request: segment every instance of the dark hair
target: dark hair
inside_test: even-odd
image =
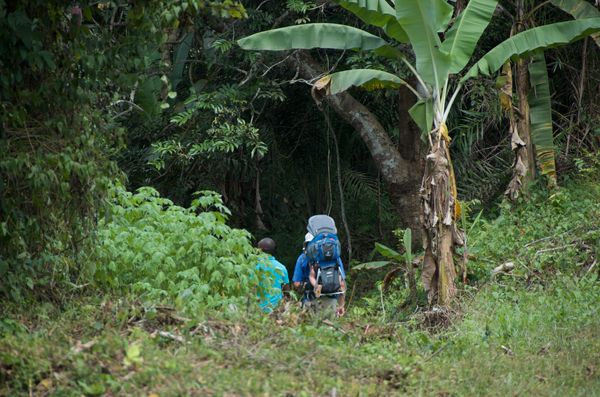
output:
[[[268,254],[273,254],[275,250],[276,246],[276,245],[275,241],[271,238],[267,237],[260,240],[257,245],[259,249]]]

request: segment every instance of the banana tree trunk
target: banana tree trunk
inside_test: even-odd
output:
[[[513,103],[513,80],[512,65],[510,61],[503,66],[501,76],[505,80],[501,88],[500,97],[501,107],[509,119],[510,125],[509,131],[511,147],[515,155],[512,176],[507,188],[505,194],[511,201],[515,201],[521,192],[524,179],[527,172],[527,151],[525,142],[522,139],[518,128],[517,117]]]
[[[522,192],[526,191],[530,183],[534,180],[535,174],[535,155],[531,136],[530,117],[529,94],[530,88],[528,66],[529,58],[525,59],[519,59],[516,64],[516,90],[518,101],[518,115],[517,128],[523,141],[525,150],[522,160],[526,170],[521,187]]]
[[[429,303],[444,307],[448,307],[456,293],[455,279],[456,273],[453,257],[453,249],[455,245],[464,245],[464,239],[461,233],[457,228],[455,220],[460,214],[460,209],[456,196],[456,184],[450,156],[448,131],[446,125],[439,120],[437,128],[430,133],[431,141],[431,147],[426,159],[425,172],[423,178],[421,192],[425,250],[422,277],[424,287],[427,292]]]
[[[512,177],[505,194],[511,201],[515,201],[520,195],[527,191],[529,184],[534,180],[535,172],[535,161],[531,135],[530,120],[530,110],[528,98],[530,89],[528,69],[529,57],[517,59],[514,72],[515,92],[518,105],[515,113],[512,103],[512,85],[513,77],[509,61],[503,69],[503,75],[507,80],[502,90],[505,95],[510,95],[505,108],[510,118],[511,147],[515,154],[515,159],[513,164]],[[525,0],[516,0],[516,20],[512,32],[519,33],[525,30]]]

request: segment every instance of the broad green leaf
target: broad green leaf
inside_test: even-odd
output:
[[[440,92],[447,78],[450,65],[450,56],[440,50],[441,42],[437,33],[445,30],[451,17],[453,9],[445,0],[430,0],[408,1],[396,1],[396,13],[398,20],[407,34],[416,57],[416,69],[424,81],[436,88]]]
[[[549,0],[552,4],[573,16],[574,18],[579,19],[600,17],[600,10],[599,10],[591,4],[583,0]]]
[[[374,52],[375,54],[389,59],[400,60],[406,58],[405,54],[403,52],[396,48],[390,45],[385,45],[383,46],[378,48],[372,51]]]
[[[551,108],[551,101],[547,68],[544,53],[541,52],[533,56],[532,61],[529,65],[529,71],[531,87],[529,95],[530,117],[532,139],[535,146],[536,155],[540,168],[542,174],[548,176],[551,185],[556,185],[555,151],[553,141],[552,115]]]
[[[396,251],[384,245],[379,243],[375,243],[375,250],[380,254],[385,257],[393,260],[397,262],[397,263],[401,263],[403,259],[402,255]]]
[[[370,262],[362,263],[358,265],[352,267],[352,270],[370,270],[382,268],[394,263],[395,262],[389,261],[372,261],[374,262]]]
[[[405,81],[390,73],[378,70],[370,69],[356,69],[339,72],[326,76],[319,81],[323,84],[318,83],[314,85],[320,90],[325,89],[327,95],[333,95],[345,91],[353,86],[365,88],[369,90],[388,88],[397,88],[407,83]]]
[[[571,15],[576,19],[595,18],[600,17],[600,11],[595,7],[589,3],[584,0],[550,0],[552,4],[561,9],[567,13]],[[593,34],[592,37],[598,46],[600,46],[600,34]]]
[[[450,68],[450,73],[458,73],[464,68],[471,58],[476,45],[484,31],[487,27],[497,6],[497,0],[471,0],[452,27],[448,31],[446,35],[446,40],[442,43],[441,50],[450,56],[451,65]]]
[[[171,90],[174,91],[176,90],[177,86],[182,80],[185,64],[188,58],[189,52],[193,43],[194,33],[187,33],[182,40],[175,50],[174,54],[173,65],[173,69],[170,75],[171,86]]]
[[[387,45],[386,41],[372,34],[356,28],[339,24],[325,23],[314,23],[280,28],[254,34],[245,38],[238,40],[238,44],[244,49],[249,50],[278,50],[301,49],[323,48],[338,49],[342,50],[353,49],[372,50]]]
[[[410,115],[420,129],[423,137],[425,136],[431,131],[433,123],[433,103],[431,99],[417,101],[409,110]]]
[[[590,18],[588,19],[576,20],[556,23],[530,29],[520,33],[506,40],[484,55],[467,73],[460,81],[464,81],[481,73],[488,75],[500,69],[505,62],[509,59],[514,59],[531,54],[538,50],[556,47],[571,43],[594,33],[600,32],[600,18]]]
[[[367,24],[382,28],[387,35],[399,42],[405,43],[408,42],[408,36],[397,20],[394,8],[388,4],[386,0],[335,0],[340,6],[351,12]]]

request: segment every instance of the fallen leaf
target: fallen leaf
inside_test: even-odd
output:
[[[586,368],[586,374],[588,377],[592,377],[595,373],[595,367],[591,365],[588,365]]]
[[[74,353],[79,353],[90,348],[96,344],[97,343],[96,340],[91,340],[85,343],[81,343],[81,341],[78,341],[75,346],[71,349]]]
[[[514,355],[514,353],[509,347],[502,345],[501,346],[502,350],[506,353],[505,354],[512,356]]]
[[[49,390],[52,388],[52,384],[53,384],[52,380],[48,378],[46,378],[39,382],[38,386],[37,384],[37,389],[40,390]]]
[[[182,343],[184,342],[184,338],[182,336],[173,334],[173,333],[168,332],[164,331],[159,331],[159,335],[165,338],[171,339]]]
[[[545,345],[538,351],[538,355],[544,355],[548,353],[550,345]]]

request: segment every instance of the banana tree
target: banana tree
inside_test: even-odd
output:
[[[451,24],[454,8],[444,0],[396,0],[394,7],[385,0],[335,0],[338,4],[354,14],[368,24],[381,28],[392,42],[362,30],[348,26],[328,23],[317,23],[281,28],[255,34],[237,41],[241,47],[248,50],[279,50],[319,48],[373,51],[381,56],[390,57],[403,61],[416,77],[418,84],[415,88],[394,74],[379,70],[365,69],[342,71],[325,76],[314,84],[313,90],[317,96],[335,95],[353,86],[376,88],[398,87],[405,84],[419,99],[410,114],[424,132],[430,147],[422,185],[422,204],[423,226],[425,230],[423,281],[431,302],[443,306],[448,306],[456,292],[453,247],[463,244],[464,238],[454,222],[460,214],[455,179],[449,151],[450,140],[446,119],[465,81],[480,74],[490,75],[498,70],[509,58],[518,58],[545,48],[567,44],[600,30],[600,18],[564,22],[538,27],[518,34],[503,42],[481,58],[455,84],[451,77],[461,72],[470,61],[477,42],[487,27],[497,6],[497,0],[471,0]],[[394,46],[392,41],[410,44],[415,58],[414,64]]]
[[[556,186],[555,150],[553,136],[550,87],[544,53],[540,50],[529,59],[519,59],[515,69],[516,91],[519,107],[518,115],[513,111],[512,96],[512,72],[510,68],[510,62],[504,69],[499,82],[502,87],[501,96],[501,103],[510,120],[511,145],[515,155],[512,178],[505,193],[510,199],[514,201],[534,177],[536,160],[542,175],[546,177],[546,181],[549,187]],[[527,24],[532,24],[532,14],[542,6],[552,4],[577,19],[600,17],[600,11],[584,0],[551,0],[532,8],[531,12],[525,13],[526,0],[516,0],[516,14],[514,18],[513,31],[522,31]],[[590,35],[600,47],[600,34]]]

